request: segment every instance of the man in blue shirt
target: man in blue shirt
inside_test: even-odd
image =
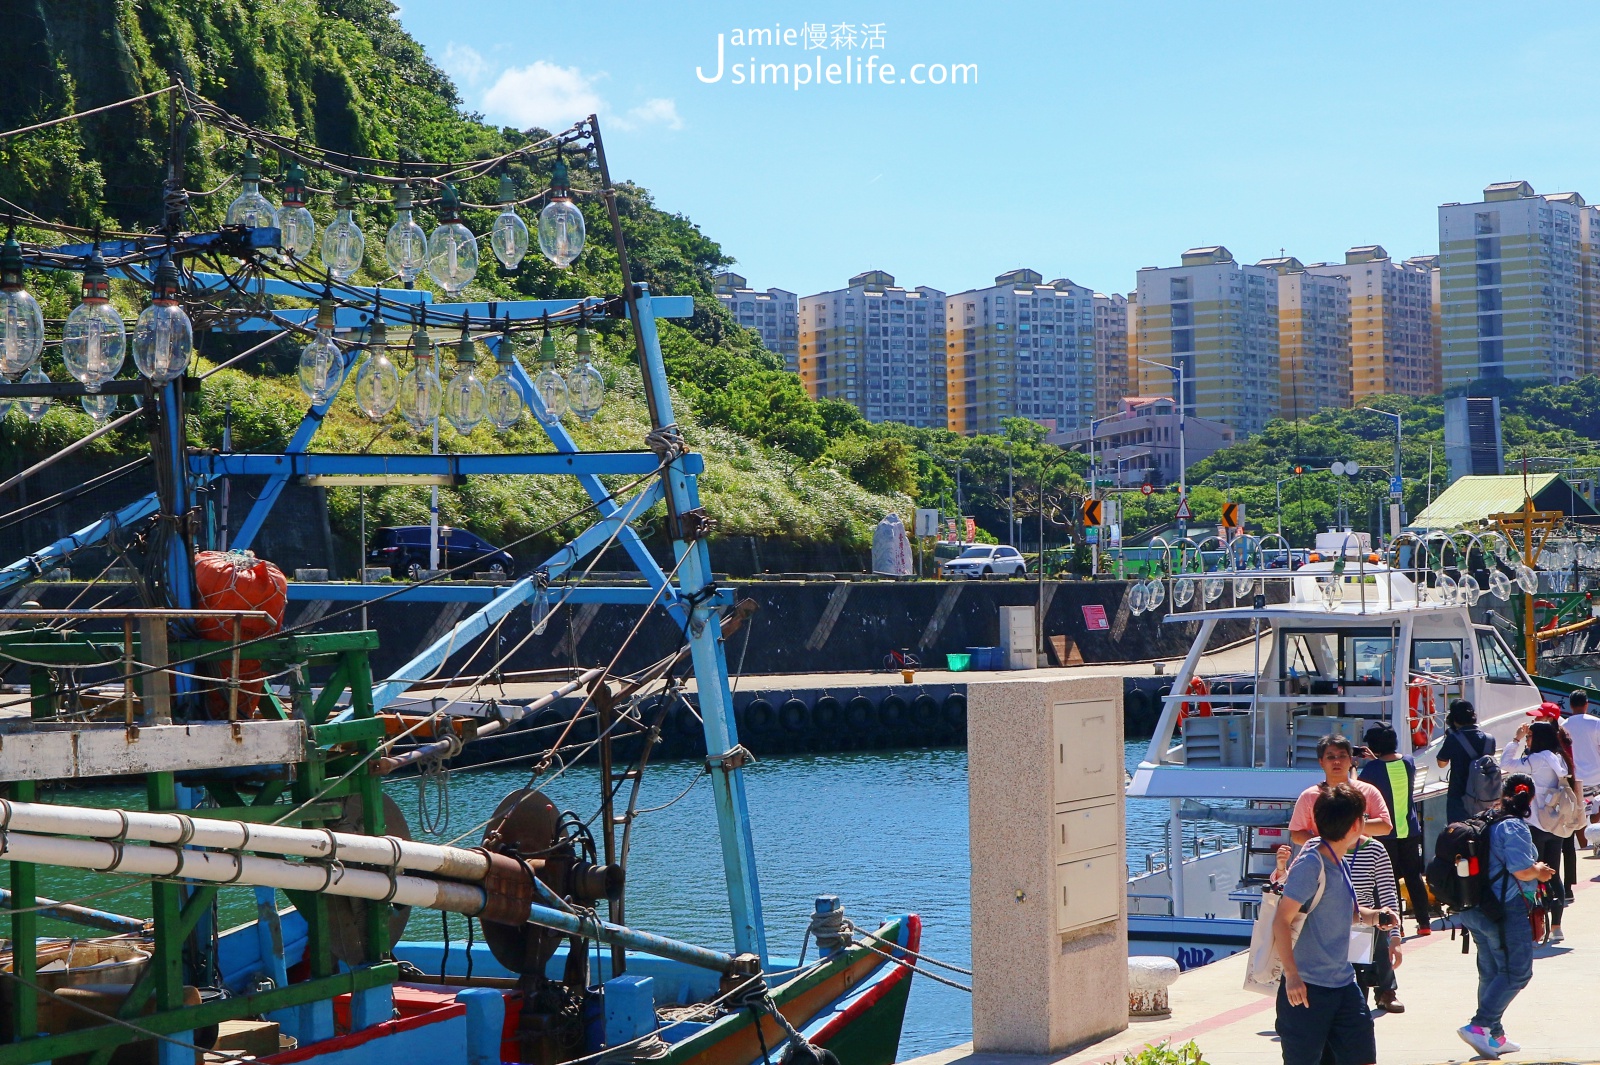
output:
[[[1503,784],[1500,815],[1489,830],[1488,887],[1501,905],[1487,910],[1481,906],[1463,911],[1457,916],[1476,944],[1479,975],[1478,1008],[1469,1024],[1457,1030],[1461,1038],[1478,1052],[1492,1058],[1521,1049],[1506,1037],[1502,1023],[1504,1013],[1519,992],[1531,981],[1533,950],[1529,905],[1537,883],[1551,880],[1556,870],[1539,860],[1526,820],[1535,797],[1534,780],[1526,773],[1508,775]]]
[[[1312,808],[1318,835],[1307,842],[1287,874],[1273,924],[1274,943],[1285,973],[1278,993],[1276,1028],[1282,1048],[1284,1065],[1320,1065],[1328,1051],[1336,1065],[1375,1065],[1376,1053],[1373,1023],[1349,958],[1351,929],[1356,923],[1391,929],[1398,927],[1398,917],[1390,908],[1360,908],[1343,858],[1365,830],[1366,796],[1347,781],[1333,785],[1323,784]],[[1303,910],[1306,916],[1297,940],[1292,925]]]

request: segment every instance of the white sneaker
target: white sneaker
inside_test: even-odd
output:
[[[1511,1041],[1504,1035],[1490,1038],[1498,1054],[1506,1054],[1519,1052],[1523,1047]]]
[[[1467,1025],[1456,1030],[1460,1038],[1479,1053],[1492,1059],[1498,1059],[1500,1055],[1500,1050],[1487,1030],[1471,1025]]]
[[[1553,926],[1549,935],[1549,942],[1553,944],[1558,944],[1564,941],[1564,935],[1560,926]]]

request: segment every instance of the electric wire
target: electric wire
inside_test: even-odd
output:
[[[0,140],[23,134],[40,130],[71,121],[87,117],[164,95],[180,89],[180,85],[176,82],[165,87],[133,97],[97,107],[7,131],[0,132]]]

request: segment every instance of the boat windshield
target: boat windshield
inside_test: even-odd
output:
[[[1344,629],[1322,631],[1290,630],[1284,631],[1279,678],[1286,683],[1286,690],[1309,695],[1334,695],[1341,688],[1352,685],[1389,687],[1393,681],[1397,634],[1388,630],[1377,631]]]

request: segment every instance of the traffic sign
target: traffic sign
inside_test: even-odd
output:
[[[1185,521],[1190,520],[1192,516],[1191,511],[1186,498],[1180,499],[1180,501],[1176,514],[1176,518],[1181,521]]]
[[[1141,484],[1140,490],[1143,495],[1148,496],[1152,495],[1154,488],[1152,484],[1148,483]]]
[[[1083,524],[1087,527],[1099,527],[1102,523],[1102,502],[1097,499],[1085,499],[1083,503]]]
[[[1398,497],[1403,493],[1403,484],[1401,476],[1397,475],[1391,479],[1389,487],[1391,495]]]
[[[1241,527],[1243,520],[1243,508],[1242,504],[1234,502],[1223,503],[1221,511],[1221,522],[1223,527],[1227,529],[1237,529]]]

